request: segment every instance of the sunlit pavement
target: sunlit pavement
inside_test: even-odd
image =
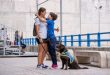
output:
[[[43,70],[37,69],[36,68],[37,62],[37,58],[35,57],[21,57],[17,58],[0,58],[0,75],[110,75],[110,69],[101,69],[101,68],[86,66],[90,68],[88,69],[72,70],[61,70],[60,67],[61,67],[61,63],[59,62],[58,61],[59,68],[54,70],[50,69]],[[46,64],[49,66],[51,66],[51,61],[45,61],[45,65]],[[83,66],[85,65],[80,65]]]

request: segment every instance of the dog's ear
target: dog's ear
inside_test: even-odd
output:
[[[60,49],[65,49],[65,46],[62,44],[60,44]]]
[[[65,49],[65,46],[62,44],[56,44],[56,48],[63,49]]]
[[[57,43],[56,46],[56,51],[60,52],[60,44]]]

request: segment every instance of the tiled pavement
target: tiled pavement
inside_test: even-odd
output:
[[[79,69],[81,70],[62,70],[58,69],[54,70],[49,69],[45,70],[40,70],[36,69],[37,59],[36,57],[20,57],[18,58],[0,58],[0,75],[110,75],[110,69],[103,69],[95,67],[92,67],[88,66],[90,68],[85,70]],[[45,65],[46,64],[50,66],[51,64],[51,62],[49,61],[45,61]],[[59,68],[61,67],[61,63],[59,62],[58,61]],[[82,64],[81,66],[83,66]]]

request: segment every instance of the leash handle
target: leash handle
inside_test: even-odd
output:
[[[42,43],[44,41],[42,39],[42,42],[40,42],[40,43],[43,49],[45,50],[45,49]],[[39,40],[39,42],[41,38],[40,39],[39,35],[37,35]]]
[[[43,52],[44,52],[49,56],[50,56],[46,51],[42,43],[41,44],[41,45],[44,50]],[[38,36],[39,41],[40,39],[39,34]]]

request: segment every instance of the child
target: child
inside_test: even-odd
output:
[[[47,19],[41,18],[40,19],[39,15],[37,15],[40,21],[42,22],[46,22],[47,24],[47,39],[49,39],[48,47],[49,53],[51,57],[52,61],[52,68],[56,69],[58,67],[57,63],[56,52],[56,38],[54,32],[54,30],[56,30],[58,33],[59,29],[58,28],[56,29],[54,29],[54,21],[57,19],[57,15],[55,13],[51,12],[50,13]]]

